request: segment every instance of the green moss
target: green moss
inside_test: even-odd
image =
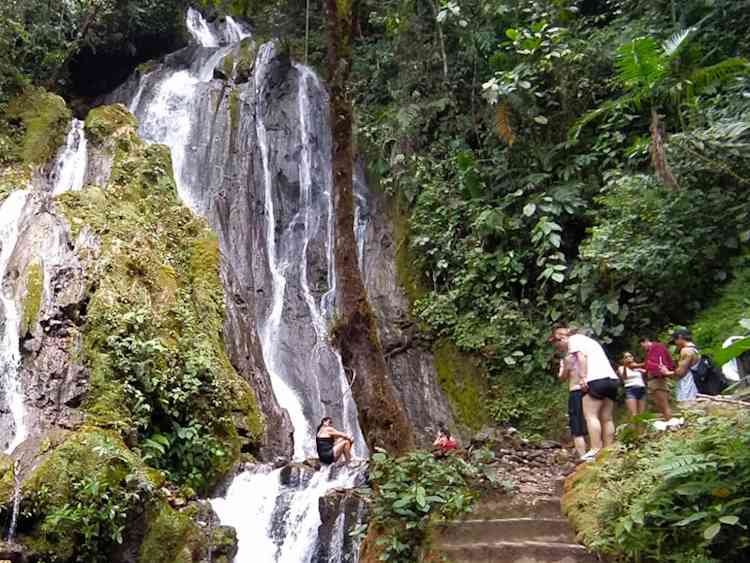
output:
[[[43,279],[44,273],[40,263],[32,263],[28,268],[26,275],[25,292],[25,296],[23,302],[23,318],[21,328],[21,333],[26,334],[31,330],[36,322],[41,306],[43,294]]]
[[[229,106],[230,126],[233,138],[235,136],[240,124],[240,105],[239,92],[235,89],[231,89],[229,96]]]
[[[399,283],[408,297],[410,304],[414,304],[418,300],[426,295],[427,291],[424,286],[421,272],[415,265],[415,261],[411,255],[409,215],[402,197],[397,196],[392,198],[391,214],[394,236],[396,244],[395,263]]]
[[[15,488],[15,468],[13,459],[8,455],[0,452],[0,503],[8,503],[12,502],[12,498]]]
[[[12,99],[8,105],[7,113],[10,118],[20,120],[23,126],[23,136],[20,142],[19,156],[24,163],[37,165],[43,164],[51,159],[64,141],[72,116],[63,99],[40,88],[29,87],[19,95]]]
[[[477,430],[489,420],[485,406],[487,402],[483,387],[486,377],[483,369],[479,363],[469,356],[460,352],[456,346],[445,339],[437,343],[434,348],[435,365],[439,382],[451,405],[457,422],[473,430]]]
[[[222,71],[227,80],[233,79],[233,75],[235,66],[235,58],[232,54],[228,54],[222,61]]]
[[[87,322],[83,334],[83,358],[91,373],[91,387],[85,407],[88,423],[123,430],[137,428],[139,441],[156,434],[171,436],[171,448],[151,461],[171,474],[174,479],[203,490],[229,471],[240,457],[243,440],[257,441],[263,434],[263,419],[252,389],[235,371],[227,356],[222,338],[224,321],[224,296],[220,278],[220,257],[218,240],[205,223],[178,202],[169,151],[162,145],[145,145],[135,137],[135,121],[128,116],[120,117],[122,105],[91,111],[86,125],[127,143],[113,143],[103,137],[99,142],[116,156],[108,186],[60,195],[57,201],[75,234],[84,224],[100,238],[101,253],[87,273],[95,290],[89,300]],[[197,427],[202,434],[200,441],[178,437],[176,427]],[[234,425],[242,427],[242,438]]]
[[[83,556],[84,549],[104,549],[113,543],[112,536],[135,507],[150,496],[160,483],[154,480],[138,455],[128,449],[117,433],[87,426],[69,435],[56,448],[49,444],[37,453],[40,460],[22,484],[23,514],[21,542],[38,554],[64,561]],[[117,501],[117,514],[99,514],[103,519],[100,525],[94,529],[75,508],[97,511],[91,504],[91,495],[105,506],[110,506],[110,502]],[[48,447],[52,448],[50,452],[44,451]]]
[[[0,165],[0,205],[4,201],[9,194],[15,190],[25,188],[31,182],[33,170],[31,165],[20,163],[4,166]],[[0,146],[0,151],[4,149]]]
[[[147,515],[147,519],[149,523],[148,530],[140,549],[138,559],[139,563],[175,563],[185,557],[184,553],[189,535],[197,532],[197,526],[190,517],[183,513],[176,511],[167,504],[162,502],[150,508]],[[186,561],[193,561],[188,550]]]
[[[126,137],[130,140],[134,136],[137,125],[136,119],[127,109],[123,104],[115,104],[114,105],[100,106],[91,110],[88,114],[85,121],[85,129],[88,139],[95,144],[100,145],[122,137]]]
[[[691,326],[696,343],[708,353],[721,349],[723,343],[729,336],[746,334],[748,332],[738,324],[741,319],[750,317],[750,258],[745,257],[735,270],[734,279],[721,290],[716,300],[706,309],[697,316]]]
[[[252,74],[255,62],[257,51],[257,45],[262,44],[250,38],[246,38],[241,42],[239,55],[237,59],[235,82],[240,83],[247,82]]]

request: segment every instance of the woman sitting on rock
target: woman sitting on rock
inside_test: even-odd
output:
[[[353,437],[338,431],[334,428],[330,417],[324,417],[318,427],[316,435],[316,444],[318,456],[322,464],[331,464],[338,461],[342,456],[346,462],[351,461],[351,451],[353,443]]]
[[[439,428],[437,436],[433,444],[435,456],[438,457],[442,457],[455,450],[458,448],[458,444],[455,438],[451,436],[450,432],[445,425],[441,424]]]

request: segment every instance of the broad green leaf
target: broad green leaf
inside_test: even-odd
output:
[[[740,518],[734,515],[726,515],[728,516],[723,516],[719,518],[719,522],[724,523],[722,524],[734,525],[738,524]]]
[[[713,524],[704,530],[704,535],[703,533],[705,539],[711,541],[719,532],[721,528],[721,523],[718,522]]]

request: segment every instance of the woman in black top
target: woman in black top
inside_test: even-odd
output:
[[[319,460],[325,464],[331,464],[343,457],[346,462],[351,461],[351,450],[353,442],[353,437],[338,431],[334,428],[330,417],[324,417],[321,422],[317,430],[316,437],[316,444]]]

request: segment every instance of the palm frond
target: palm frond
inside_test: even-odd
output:
[[[750,62],[743,58],[736,57],[726,59],[716,64],[710,66],[697,69],[690,75],[689,80],[696,93],[708,87],[717,83],[723,82],[730,78],[745,74],[750,74]]]
[[[689,38],[698,29],[694,27],[690,27],[676,32],[669,38],[669,39],[663,42],[662,46],[665,57],[673,58],[681,49]]]
[[[619,47],[616,54],[615,63],[619,80],[627,90],[645,86],[648,87],[662,79],[666,73],[668,61],[654,39],[650,37],[640,37]]]
[[[573,140],[577,139],[582,129],[587,125],[598,118],[609,113],[630,108],[639,109],[648,93],[645,90],[641,89],[636,91],[630,92],[616,99],[607,101],[597,108],[588,112],[575,121],[569,131],[569,139]]]

